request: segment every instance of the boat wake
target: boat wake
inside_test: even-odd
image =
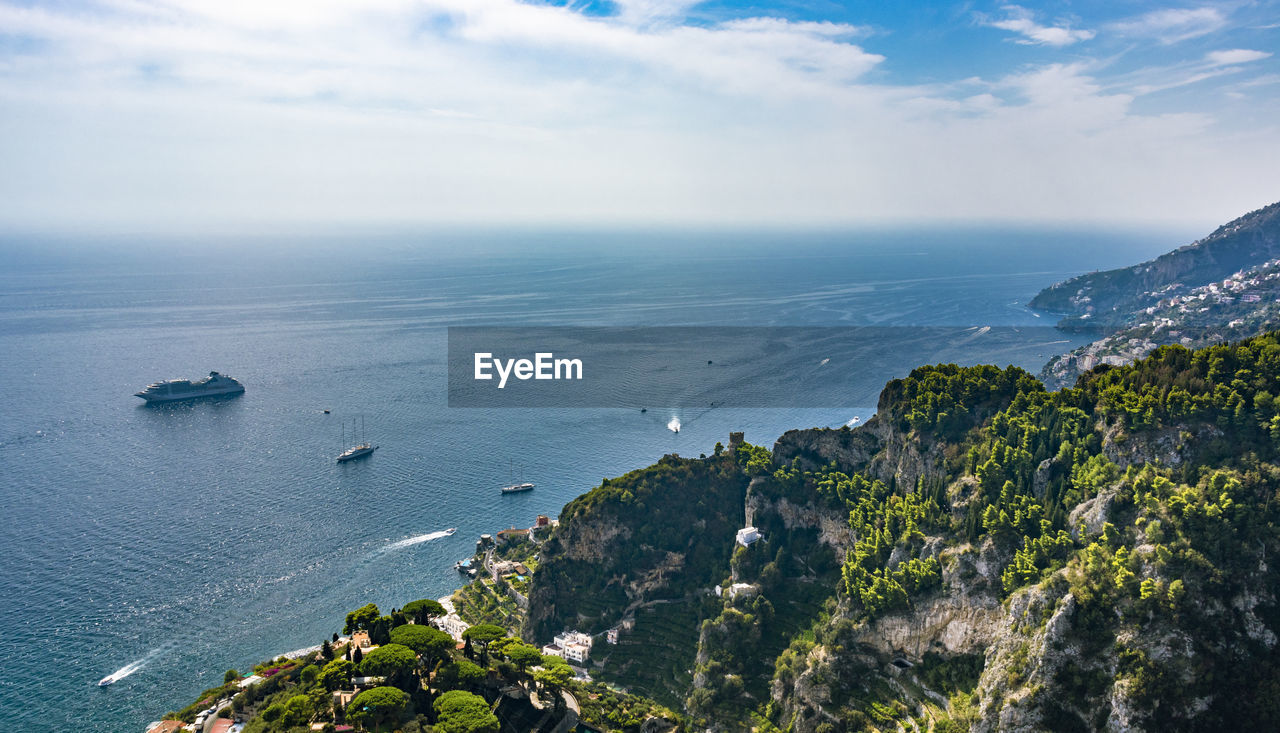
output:
[[[674,433],[679,433],[681,426],[680,420],[676,417],[673,417],[667,425],[667,429],[670,430]]]
[[[452,535],[456,530],[448,529],[410,537],[394,542],[383,548],[384,553],[431,541]]]
[[[115,683],[131,675],[141,669],[154,654],[150,654],[139,660],[130,663],[122,667],[104,678],[98,682],[98,686],[107,686]]]

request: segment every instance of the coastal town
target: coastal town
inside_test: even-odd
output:
[[[1222,280],[1195,287],[1175,283],[1141,294],[1140,298],[1149,304],[1132,314],[1131,323],[1093,342],[1050,360],[1041,375],[1048,386],[1067,386],[1081,374],[1101,365],[1124,366],[1144,357],[1160,346],[1175,344],[1193,348],[1245,337],[1280,325],[1280,259],[1271,259],[1257,266],[1241,270]],[[1085,313],[1068,320],[1078,325],[1087,324],[1092,319],[1091,296],[1081,291],[1071,301]]]

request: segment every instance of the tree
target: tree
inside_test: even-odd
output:
[[[486,701],[480,696],[467,692],[455,690],[442,694],[435,702],[433,706],[438,716],[438,728],[445,733],[499,733],[499,722]]]
[[[518,667],[522,673],[526,671],[528,667],[541,663],[542,659],[542,654],[538,649],[522,642],[517,642],[507,646],[504,651],[506,658]]]
[[[275,703],[262,710],[261,715],[262,719],[271,722],[279,719],[285,714],[286,710],[284,705],[280,703]]]
[[[351,653],[351,660],[356,666],[360,665],[362,661],[364,656],[361,648],[357,647]]]
[[[330,640],[326,639],[322,643],[320,653],[321,658],[327,661],[333,659],[334,653]]]
[[[445,608],[437,601],[428,599],[421,599],[407,603],[401,611],[416,624],[428,624],[432,618],[446,616]]]
[[[322,669],[317,679],[324,688],[330,691],[338,690],[348,685],[356,669],[355,664],[345,659],[338,659],[330,662]]]
[[[228,669],[224,674],[223,683],[226,684],[231,682],[239,678],[240,676],[238,671],[234,669]]]
[[[346,624],[344,628],[344,633],[348,634],[357,630],[368,630],[376,620],[380,617],[380,612],[376,604],[370,603],[354,611],[350,612],[346,615]]]
[[[566,661],[553,655],[546,655],[544,658],[543,667],[534,672],[534,682],[545,692],[554,698],[558,698],[560,690],[564,689],[572,675],[572,670]]]
[[[429,665],[433,662],[444,658],[455,645],[454,640],[449,634],[429,626],[415,624],[396,627],[392,630],[390,635],[392,643],[408,647],[424,658],[424,662]]]
[[[289,698],[285,705],[285,710],[282,719],[286,727],[303,725],[308,721],[314,712],[310,698],[303,693]]]
[[[390,642],[390,632],[394,625],[391,616],[381,616],[373,620],[369,626],[369,635],[371,643],[375,645],[383,645]]]
[[[479,647],[482,660],[487,664],[488,660],[488,646],[498,640],[506,637],[506,630],[499,626],[490,624],[480,624],[469,628],[463,632],[463,638]]]
[[[395,721],[399,719],[408,704],[408,696],[402,691],[394,687],[380,686],[362,692],[353,699],[346,711],[347,720],[363,724],[366,721],[372,721],[376,727],[384,722]]]
[[[486,677],[485,670],[467,659],[459,659],[441,666],[436,674],[435,681],[437,687],[444,689],[474,688],[481,684]]]
[[[412,672],[416,664],[416,654],[408,647],[396,644],[388,644],[372,650],[365,656],[359,667],[361,673],[366,676],[379,676],[392,679]]]

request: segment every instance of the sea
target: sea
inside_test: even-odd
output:
[[[665,454],[699,456],[735,430],[766,446],[788,429],[856,423],[874,415],[874,403],[798,408],[450,408],[445,386],[446,329],[451,326],[1051,326],[1053,318],[1024,307],[1037,290],[1074,274],[1138,262],[1190,240],[1196,232],[970,227],[848,230],[451,230],[365,234],[148,237],[6,235],[0,247],[0,455],[0,619],[0,730],[37,732],[75,730],[134,733],[221,682],[224,672],[316,643],[342,627],[345,612],[372,601],[384,609],[448,594],[462,583],[452,564],[472,554],[479,534],[532,524],[607,478],[651,464]],[[158,378],[200,378],[212,369],[233,376],[247,387],[240,397],[158,407],[145,405],[132,394]],[[356,425],[379,448],[370,459],[339,465],[334,461]],[[1083,341],[1063,333],[1022,364],[1029,369]],[[513,479],[535,482],[536,490],[512,496],[498,490]]]

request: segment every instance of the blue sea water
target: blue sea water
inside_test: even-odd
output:
[[[788,428],[840,424],[872,415],[874,405],[837,405],[827,409],[622,410],[618,409],[449,409],[446,402],[445,329],[451,325],[1048,325],[1022,305],[1043,286],[1078,272],[1136,262],[1189,239],[1175,234],[972,230],[843,233],[607,232],[492,232],[361,238],[153,241],[110,240],[0,242],[7,268],[0,272],[0,487],[6,512],[0,530],[0,729],[39,732],[71,729],[133,733],[222,679],[222,672],[313,643],[340,628],[345,612],[370,601],[386,608],[446,594],[459,584],[452,562],[470,554],[478,534],[530,523],[607,478],[651,463],[668,452],[697,456],[736,429],[766,446]],[[232,375],[248,387],[239,398],[147,408],[131,394],[159,377],[199,377],[213,368]],[[363,417],[369,439],[382,446],[370,460],[336,466],[342,420]],[[512,467],[538,488],[522,495],[500,496]],[[127,667],[136,670],[108,688],[96,687],[98,679]],[[449,526],[460,530],[452,537],[427,537]],[[666,429],[672,417],[684,423],[678,434]]]

